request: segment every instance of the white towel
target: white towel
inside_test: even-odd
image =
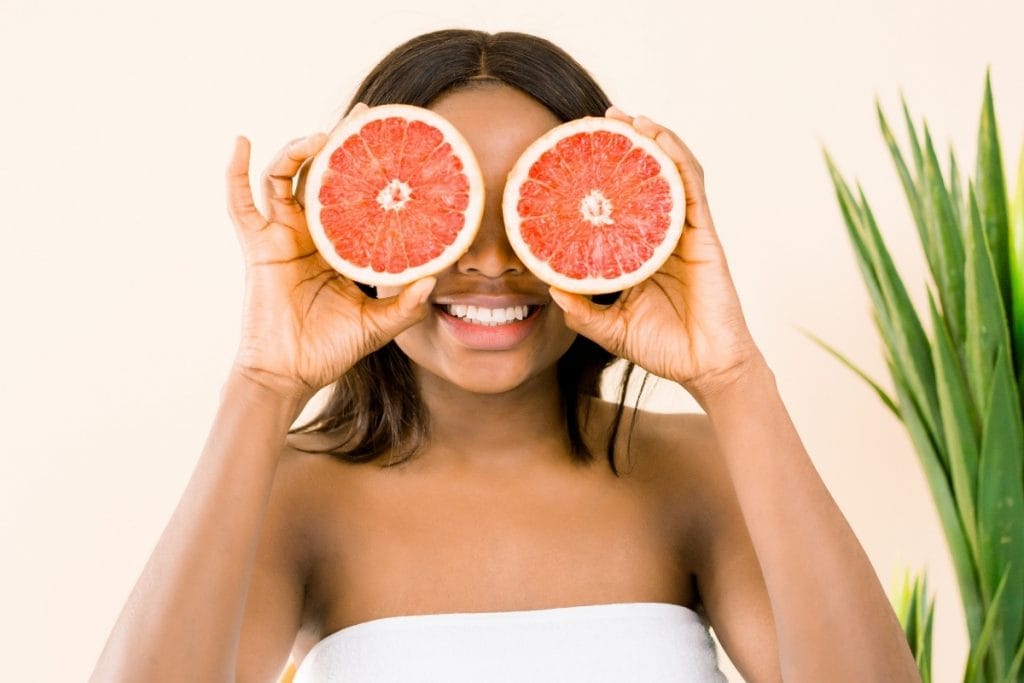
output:
[[[723,683],[727,680],[718,668],[715,646],[705,620],[694,611],[679,605],[656,602],[603,604],[519,611],[434,614],[387,617],[352,625],[326,637],[314,646],[297,670],[293,683],[482,682],[566,682]]]

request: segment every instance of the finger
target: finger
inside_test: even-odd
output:
[[[706,195],[706,189],[703,169],[690,149],[674,132],[644,116],[634,118],[634,126],[639,132],[652,138],[677,165],[683,182],[686,199],[686,223],[693,227],[714,231],[714,225],[711,217]]]
[[[226,172],[228,203],[228,210],[233,222],[240,234],[253,232],[263,228],[268,222],[257,209],[254,203],[249,179],[250,141],[243,136],[237,136],[233,153]]]
[[[328,138],[324,133],[316,133],[309,136],[292,140],[280,151],[268,167],[263,176],[263,191],[266,213],[270,220],[289,224],[290,220],[302,212],[302,206],[296,199],[293,187],[293,178],[303,163],[321,149]]]
[[[563,312],[566,324],[571,329],[587,337],[613,353],[619,353],[620,339],[619,307],[615,305],[604,307],[595,304],[585,296],[550,287],[549,292],[552,299]]]
[[[632,123],[633,117],[617,107],[613,105],[606,110],[605,115],[606,117],[616,119],[628,123]]]
[[[299,170],[296,175],[295,188],[294,195],[296,200],[304,211],[305,205],[305,190],[310,168],[315,157],[310,157],[301,165]]]
[[[330,134],[333,138],[334,133],[346,122],[353,117],[370,108],[365,103],[360,102],[353,106],[351,110],[341,118],[338,121],[332,129]]]
[[[425,318],[430,310],[429,297],[436,283],[436,277],[426,277],[408,285],[397,295],[385,299],[371,300],[367,305],[370,322],[376,331],[374,342],[381,346],[412,325]]]

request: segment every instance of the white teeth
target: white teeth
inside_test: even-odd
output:
[[[494,326],[513,322],[525,319],[529,313],[528,307],[524,305],[493,309],[471,305],[447,304],[444,309],[448,314],[462,319],[470,323],[488,326]]]

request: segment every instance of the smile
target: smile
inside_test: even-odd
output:
[[[541,307],[522,305],[499,308],[489,308],[473,305],[447,304],[442,306],[445,313],[468,323],[484,326],[495,326],[511,324],[526,319]]]

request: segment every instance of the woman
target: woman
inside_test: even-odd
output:
[[[481,231],[467,253],[450,269],[400,289],[367,290],[332,271],[314,249],[292,179],[327,140],[323,133],[294,141],[282,150],[263,176],[264,207],[256,209],[249,189],[247,140],[239,138],[228,172],[230,210],[248,265],[243,335],[208,441],[185,493],[111,634],[92,680],[274,681],[293,654],[302,680],[720,680],[707,631],[709,624],[745,678],[755,681],[913,681],[918,677],[903,634],[866,556],[807,456],[745,322],[705,198],[702,169],[679,137],[657,123],[616,110],[579,64],[549,42],[523,34],[444,31],[415,38],[389,54],[364,82],[352,101],[371,105],[405,101],[443,114],[466,137],[482,167],[487,195]],[[559,122],[587,115],[616,116],[652,138],[676,161],[687,195],[686,228],[674,256],[651,278],[608,303],[548,288],[523,268],[505,238],[500,199],[506,174],[527,145]],[[684,386],[707,415],[642,415],[596,398],[600,372],[616,357]],[[446,318],[453,304],[532,307],[528,326],[480,338],[455,331]],[[288,430],[316,389],[337,383],[329,405],[307,429]]]

